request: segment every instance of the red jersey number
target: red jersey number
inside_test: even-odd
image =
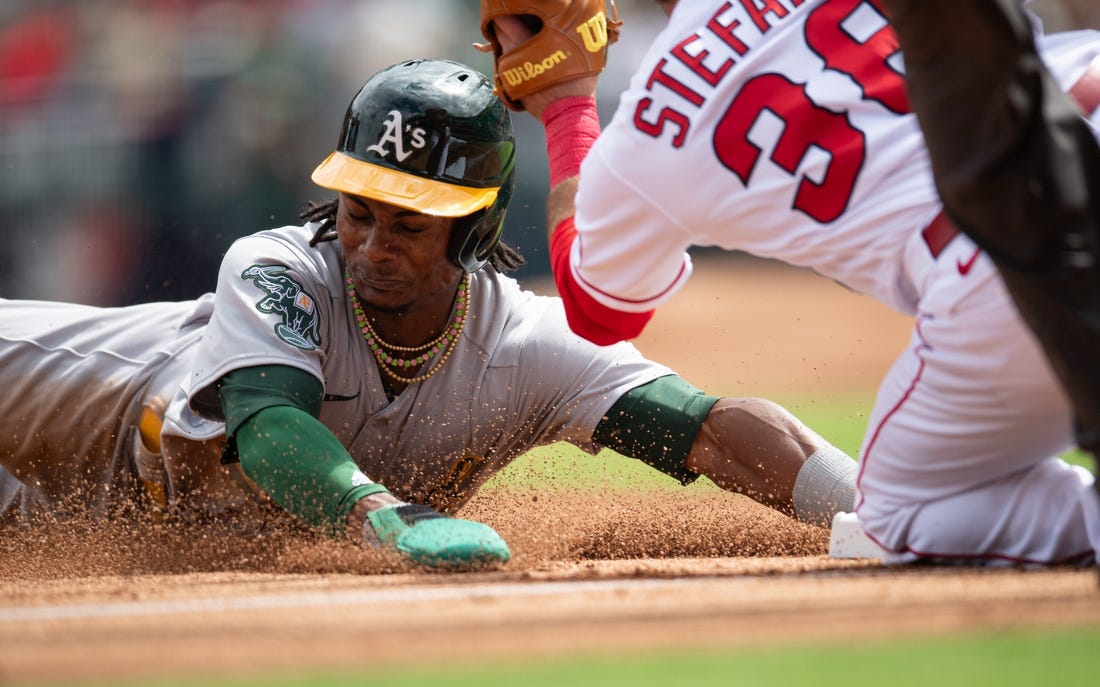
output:
[[[866,135],[849,120],[848,112],[836,112],[815,103],[803,84],[798,84],[779,74],[769,73],[750,78],[736,95],[716,127],[713,143],[718,159],[747,186],[753,171],[764,152],[748,139],[750,131],[766,111],[781,121],[781,130],[768,159],[792,177],[799,176],[799,167],[811,150],[821,150],[829,159],[817,182],[802,174],[791,206],[820,223],[834,222],[847,208],[866,155]],[[903,77],[886,62],[899,49],[893,31],[886,25],[861,43],[843,27],[857,9],[872,9],[879,13],[877,0],[834,0],[820,6],[807,17],[806,40],[809,47],[823,59],[826,68],[846,75],[860,87],[865,98],[879,103],[898,115],[909,111]]]
[[[753,78],[745,84],[716,128],[714,140],[715,150],[720,161],[746,184],[763,151],[748,139],[749,130],[767,109],[783,122],[783,129],[770,155],[772,161],[791,176],[795,176],[801,163],[814,146],[832,156],[820,184],[803,175],[799,181],[793,207],[802,211],[820,223],[828,223],[838,218],[846,208],[865,155],[866,148],[863,133],[849,122],[847,116],[815,105],[803,87],[778,74],[765,74]]]

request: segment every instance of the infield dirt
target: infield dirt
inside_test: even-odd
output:
[[[1100,595],[1094,570],[883,569],[879,562],[828,559],[828,532],[798,523],[738,496],[701,485],[639,493],[620,487],[580,493],[537,484],[531,487],[497,486],[475,497],[462,514],[493,524],[511,544],[515,559],[500,569],[468,573],[427,573],[375,552],[360,551],[297,531],[274,531],[262,538],[243,539],[225,527],[186,528],[116,524],[4,535],[0,548],[0,685],[25,685],[56,681],[95,682],[363,666],[447,663],[663,648],[702,648],[802,641],[844,642],[904,633],[929,634],[1001,627],[1100,626]],[[737,258],[701,260],[687,289],[661,310],[637,345],[651,357],[673,366],[688,380],[715,393],[792,398],[868,395],[910,333],[908,320],[810,273]]]

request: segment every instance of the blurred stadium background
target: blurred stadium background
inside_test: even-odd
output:
[[[491,61],[470,46],[479,36],[476,0],[0,0],[0,232],[0,297],[68,300],[105,305],[194,297],[213,288],[220,256],[234,238],[266,228],[295,223],[306,202],[327,197],[309,181],[309,173],[334,145],[346,104],[367,76],[383,66],[411,57],[448,57],[491,73]],[[517,196],[510,211],[505,240],[520,247],[530,262],[518,276],[543,275],[548,269],[544,247],[543,208],[546,174],[541,128],[527,115],[515,117],[521,164]],[[619,15],[627,23],[600,88],[601,114],[609,116],[634,64],[664,20],[653,0],[617,0]],[[1100,4],[1093,0],[1045,0],[1032,3],[1049,30],[1100,26]]]

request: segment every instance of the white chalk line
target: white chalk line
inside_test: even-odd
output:
[[[36,606],[14,606],[0,607],[0,623],[136,617],[199,613],[337,606],[394,604],[416,602],[531,597],[647,588],[676,587],[692,583],[692,579],[678,578],[674,579],[641,579],[595,580],[564,582],[538,582],[391,588],[362,590],[324,591],[258,595],[235,597],[140,600]]]

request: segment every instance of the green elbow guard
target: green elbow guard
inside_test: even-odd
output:
[[[635,458],[685,484],[693,482],[699,475],[683,467],[700,427],[718,398],[706,394],[676,375],[669,375],[632,389],[622,396],[609,410],[594,432],[594,438],[598,443],[623,455]]]

